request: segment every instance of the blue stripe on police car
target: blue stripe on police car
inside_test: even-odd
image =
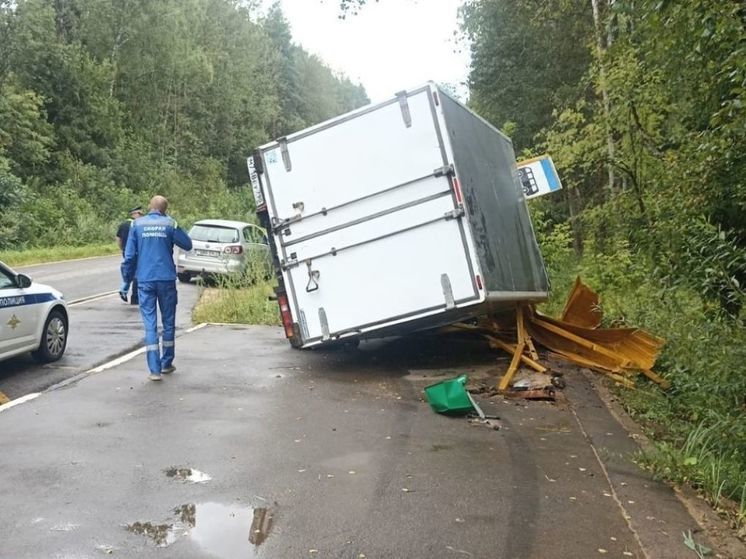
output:
[[[0,297],[0,308],[7,308],[44,303],[59,299],[53,293],[41,293],[39,294],[20,295],[14,296]]]

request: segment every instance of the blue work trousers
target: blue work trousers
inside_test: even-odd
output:
[[[152,282],[140,282],[138,286],[139,306],[145,330],[146,357],[148,366],[151,373],[157,374],[172,365],[175,354],[175,315],[177,303],[177,293],[175,281],[154,281]],[[157,308],[160,308],[162,327],[162,342],[159,347]]]

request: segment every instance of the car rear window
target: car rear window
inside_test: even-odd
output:
[[[239,241],[239,231],[233,228],[213,225],[194,225],[188,235],[194,240],[207,242],[228,243],[234,243]]]

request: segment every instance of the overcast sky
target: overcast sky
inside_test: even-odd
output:
[[[419,85],[429,80],[457,85],[466,81],[469,62],[468,49],[456,42],[454,34],[458,29],[457,10],[464,0],[369,0],[359,14],[339,20],[339,0],[281,0],[283,11],[291,25],[294,41],[321,58],[333,69],[345,73],[353,82],[362,83],[372,101],[384,100],[398,91]],[[465,97],[466,87],[461,86],[456,89],[461,98]],[[271,5],[272,0],[265,0],[265,6]]]

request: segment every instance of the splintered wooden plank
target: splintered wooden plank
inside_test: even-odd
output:
[[[486,338],[494,349],[499,348],[505,350],[507,353],[514,354],[516,350],[516,346],[508,343],[496,337],[487,335]],[[546,373],[548,369],[540,364],[535,360],[525,355],[521,354],[521,359],[524,363],[538,372],[542,373]]]

